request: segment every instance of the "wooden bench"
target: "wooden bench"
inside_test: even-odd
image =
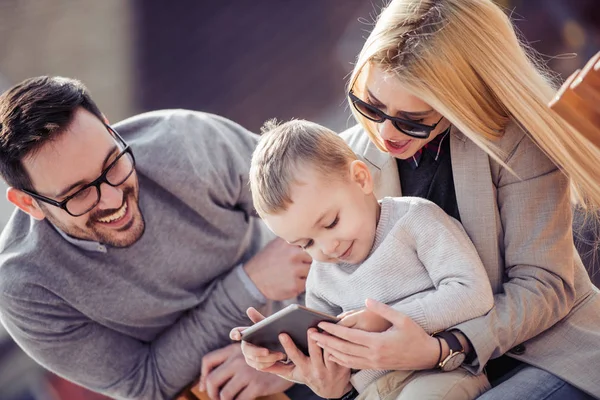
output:
[[[178,400],[210,400],[207,394],[199,391],[198,388],[198,382],[196,381],[181,392],[175,399]],[[272,395],[259,397],[257,400],[290,400],[289,397],[282,393]]]
[[[595,56],[590,59],[583,69],[575,71],[565,82],[558,91],[553,100],[549,103],[549,107],[553,110],[574,128],[587,138],[593,144],[600,148],[600,51]]]

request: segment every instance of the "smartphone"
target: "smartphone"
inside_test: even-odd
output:
[[[279,334],[284,333],[288,334],[300,350],[306,355],[308,355],[308,350],[307,331],[311,328],[316,328],[319,323],[324,321],[328,322],[337,323],[340,319],[300,305],[294,304],[283,309],[263,320],[248,328],[242,332],[242,340],[246,341],[257,346],[266,348],[275,352],[285,352],[278,338]]]

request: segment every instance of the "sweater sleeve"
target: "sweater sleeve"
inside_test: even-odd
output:
[[[251,157],[260,137],[232,121],[213,114],[186,110],[163,110],[134,117],[115,125],[121,135],[127,140],[131,141],[136,159],[136,170],[154,181],[196,211],[203,211],[207,204],[221,207],[224,212],[239,211],[247,216],[257,216],[253,206],[249,183],[249,173]],[[202,215],[210,222],[221,220],[218,209],[212,207],[213,215]]]
[[[184,387],[199,376],[203,355],[229,343],[227,333],[231,327],[248,324],[245,314],[246,307],[259,304],[244,288],[238,273],[235,269],[211,285],[205,301],[184,313],[178,321],[151,341],[143,341],[116,331],[91,320],[66,302],[41,286],[31,284],[10,290],[2,289],[0,300],[2,307],[0,318],[9,333],[26,353],[41,365],[53,372],[90,389],[118,399],[169,399]]]
[[[170,119],[172,134],[181,138],[181,157],[186,159],[188,167],[193,173],[189,174],[190,184],[205,182],[200,187],[206,189],[206,201],[224,206],[229,209],[237,208],[249,216],[257,216],[253,205],[249,182],[249,173],[251,158],[259,137],[232,121],[213,114],[185,111],[182,117]],[[197,197],[204,193],[195,193]]]
[[[411,245],[427,271],[435,289],[423,295],[417,296],[410,300],[398,303],[393,307],[410,317],[429,333],[446,329],[460,323],[485,314],[493,307],[493,296],[491,286],[484,267],[473,244],[460,224],[446,214],[441,208],[429,201],[415,198],[411,200],[409,211],[403,218],[400,230],[393,229],[392,234],[397,240]]]

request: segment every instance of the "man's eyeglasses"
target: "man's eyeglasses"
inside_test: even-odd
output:
[[[132,151],[121,136],[113,129],[106,124],[106,127],[109,131],[120,143],[123,149],[112,162],[108,165],[97,179],[83,187],[63,200],[59,201],[46,197],[32,191],[20,189],[25,193],[36,199],[60,208],[64,210],[72,216],[77,217],[82,215],[90,211],[99,203],[101,196],[101,191],[100,186],[104,183],[114,187],[120,186],[130,177],[135,168],[135,160]]]
[[[390,120],[394,127],[408,136],[419,139],[427,139],[433,130],[436,128],[443,118],[443,116],[433,125],[428,125],[417,123],[413,121],[387,115],[385,113],[374,106],[360,99],[351,91],[348,94],[350,100],[357,111],[366,118],[377,123],[382,123],[386,120]]]

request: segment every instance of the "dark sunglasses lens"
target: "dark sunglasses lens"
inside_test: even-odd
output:
[[[359,113],[368,119],[375,122],[383,122],[384,118],[380,114],[378,109],[370,105],[359,100],[354,100],[353,102],[354,106]]]
[[[430,130],[423,130],[423,128],[418,128],[409,124],[400,121],[394,120],[393,125],[400,131],[409,136],[420,139],[424,139],[428,138],[430,134]]]

